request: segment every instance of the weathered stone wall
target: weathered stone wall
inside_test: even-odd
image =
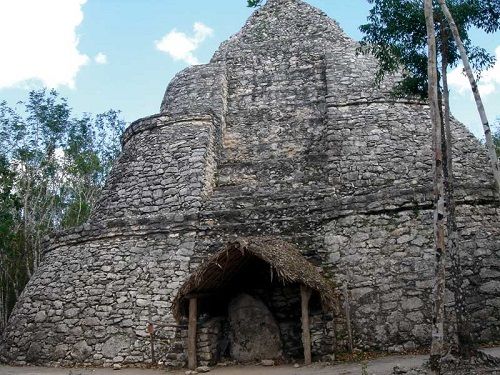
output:
[[[22,295],[21,302],[17,304],[10,323],[12,328],[5,337],[5,344],[11,349],[5,354],[19,364],[28,363],[59,364],[69,365],[74,363],[100,365],[110,365],[114,363],[134,364],[151,362],[150,343],[146,328],[147,322],[153,322],[159,330],[157,334],[158,343],[156,348],[162,359],[176,345],[182,349],[182,341],[177,342],[176,329],[161,326],[164,324],[176,324],[169,311],[174,292],[185,278],[189,269],[189,259],[193,252],[195,241],[195,232],[170,232],[169,234],[120,236],[78,244],[63,245],[49,252]]]
[[[190,116],[194,114],[202,114],[218,116],[221,121],[225,112],[227,89],[226,67],[225,64],[212,64],[204,65],[192,66],[182,71],[176,75],[167,88],[161,106],[160,113],[175,117],[182,116]]]
[[[303,57],[277,50],[256,56],[253,51],[248,54],[232,58],[228,63],[228,108],[226,120],[226,129],[223,140],[223,153],[219,169],[218,184],[222,187],[226,186],[237,187],[243,190],[258,189],[277,190],[294,185],[321,184],[327,175],[318,166],[318,161],[326,152],[321,136],[324,130],[326,86],[324,80],[324,61],[321,56],[306,55]]]
[[[473,337],[480,342],[500,341],[500,225],[500,209],[497,205],[489,206],[467,205],[460,208],[458,220],[460,239],[461,258],[464,270],[468,311],[471,316],[473,326],[472,329]]]
[[[215,122],[210,116],[168,118],[168,116],[157,116],[134,123],[124,136],[124,146],[122,154],[114,167],[102,193],[102,197],[91,220],[97,221],[113,218],[126,218],[179,212],[179,220],[182,221],[182,212],[196,212],[201,205],[201,200],[213,190],[216,152],[215,140],[216,136]]]
[[[223,326],[224,320],[219,317],[214,318],[209,318],[204,321],[199,322],[197,333],[197,358],[199,366],[213,366],[217,364],[221,358],[221,340],[228,340],[224,336]],[[183,336],[185,340],[185,347],[187,347],[187,330],[183,330]]]
[[[135,122],[127,131],[123,139],[124,149],[106,185],[102,200],[90,222],[81,227],[54,237],[46,245],[44,261],[26,288],[15,309],[2,345],[3,356],[14,363],[72,364],[77,363],[109,366],[115,363],[138,364],[151,362],[150,341],[145,325],[151,321],[156,327],[157,351],[159,360],[177,366],[184,364],[183,340],[169,309],[175,292],[188,275],[197,237],[197,213],[203,200],[210,194],[214,187],[216,144],[216,119],[210,116],[184,117],[172,118],[161,114]]]
[[[337,104],[328,100],[328,138],[335,142],[339,150],[338,165],[339,186],[337,191],[342,195],[347,196],[377,193],[387,198],[411,192],[426,190],[432,185],[432,171],[431,130],[428,106],[419,104],[389,101],[368,103]],[[452,122],[453,132],[454,173],[456,180],[456,197],[467,198],[471,194],[491,196],[492,175],[478,165],[488,166],[488,160],[478,140],[460,123]],[[480,193],[477,188],[486,190]]]
[[[433,211],[416,209],[412,211],[389,212],[378,214],[352,215],[338,219],[324,226],[325,246],[320,252],[324,260],[324,267],[330,271],[339,285],[346,283],[350,289],[354,337],[356,347],[398,351],[424,346],[430,343],[430,328],[432,305],[432,288],[434,277],[434,261],[432,219]],[[466,298],[468,310],[471,314],[474,334],[477,339],[483,342],[499,337],[500,325],[498,282],[499,262],[500,224],[498,207],[465,205],[458,207],[459,241],[467,294]],[[447,295],[449,307],[454,302],[450,291]]]

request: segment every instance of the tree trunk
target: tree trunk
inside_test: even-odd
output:
[[[432,342],[430,359],[432,371],[436,374],[440,374],[440,360],[444,353],[444,307],[445,285],[445,256],[446,252],[445,243],[445,216],[443,168],[441,118],[439,109],[438,92],[437,88],[438,84],[437,72],[436,45],[432,0],[425,0],[424,6],[424,10],[426,22],[428,45],[428,92],[430,109],[430,113],[432,124],[432,131],[434,162],[434,202],[435,206],[434,219],[434,229],[436,264],[435,267],[435,279],[433,291],[434,302],[433,307]]]
[[[497,198],[500,199],[500,172],[498,159],[493,141],[490,127],[474,75],[467,56],[465,48],[459,34],[459,32],[452,15],[447,6],[445,0],[439,0],[439,3],[449,25],[456,44],[459,50],[466,74],[469,80],[476,104],[482,123],[485,135],[486,144],[492,169],[494,175]]]
[[[455,338],[458,348],[457,354],[461,357],[466,359],[470,358],[471,352],[473,345],[470,329],[470,320],[467,314],[463,286],[463,279],[460,255],[459,239],[457,230],[456,215],[456,205],[454,195],[453,154],[452,147],[453,143],[450,122],[450,115],[449,94],[447,74],[448,64],[448,42],[449,40],[447,31],[442,22],[441,27],[442,48],[441,52],[442,60],[442,74],[443,90],[444,122],[445,142],[443,142],[446,165],[445,171],[446,195],[448,241],[447,248],[451,265],[451,287],[454,295],[455,303],[455,308],[456,326],[454,330]]]

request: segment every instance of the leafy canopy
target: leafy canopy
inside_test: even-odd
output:
[[[403,79],[395,90],[398,95],[411,95],[415,94],[425,97],[427,93],[427,48],[426,31],[422,0],[368,0],[373,6],[368,17],[368,23],[361,26],[360,30],[366,35],[362,38],[360,50],[374,55],[380,63],[376,78],[379,83],[385,75],[397,72],[403,71]],[[473,68],[478,72],[492,66],[496,59],[484,49],[473,45],[469,35],[470,27],[476,27],[488,32],[493,32],[500,29],[500,0],[448,0],[448,5],[458,27]],[[460,55],[454,43],[445,18],[437,2],[434,7],[435,26],[439,53],[445,51],[449,66],[456,66],[460,60]]]
[[[30,92],[26,101],[11,107],[4,101],[0,103],[0,294],[4,303],[0,308],[0,329],[16,299],[40,260],[41,243],[44,236],[57,230],[80,225],[88,219],[98,198],[106,177],[120,150],[120,137],[125,126],[118,111],[111,110],[97,115],[85,114],[76,118],[66,100],[53,90],[38,90]]]
[[[263,0],[247,0],[248,5],[246,6],[251,7],[256,7],[262,4]]]
[[[497,155],[500,159],[500,118],[498,118],[496,122],[496,131],[494,131],[493,136],[493,141],[495,145]]]

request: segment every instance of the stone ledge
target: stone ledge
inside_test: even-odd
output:
[[[114,219],[92,223],[88,223],[70,230],[62,231],[44,239],[43,249],[44,247],[43,255],[61,246],[72,245],[108,238],[127,236],[138,236],[165,233],[171,233],[175,234],[188,232],[197,230],[198,215],[195,213],[170,213],[168,214],[148,217],[120,219]]]
[[[327,95],[326,98],[328,108],[341,107],[355,106],[360,105],[383,104],[393,104],[414,105],[419,106],[428,107],[427,103],[421,100],[415,99],[400,99],[396,98],[392,99],[383,97],[372,97],[368,96],[364,98],[360,98],[359,100],[354,100],[343,102],[338,102],[331,100],[336,98],[338,95]]]
[[[121,140],[122,148],[133,137],[137,134],[150,129],[173,125],[179,123],[191,122],[192,123],[209,121],[214,122],[214,116],[209,114],[195,114],[187,116],[170,116],[164,113],[160,113],[154,115],[142,118],[132,122],[122,135]]]
[[[374,215],[385,213],[431,209],[433,205],[432,200],[432,191],[429,192],[389,198],[382,200],[378,200],[373,195],[364,197],[359,196],[341,200],[305,200],[293,205],[288,204],[269,206],[264,205],[251,207],[200,212],[200,229],[213,229],[215,221],[217,229],[243,226],[253,228],[256,224],[269,222],[269,215],[273,216],[272,222],[290,222],[305,222],[305,217],[309,218],[308,225],[316,225],[323,222],[360,214],[367,215]],[[487,205],[500,206],[493,196],[475,197],[468,196],[456,201],[457,207],[465,205]],[[205,219],[209,224],[203,225]],[[296,213],[302,214],[299,218]],[[251,216],[252,220],[247,219]]]
[[[377,214],[385,212],[392,212],[427,209],[432,208],[432,190],[423,188],[418,190],[401,191],[396,195],[380,197],[375,194],[345,197],[332,197],[330,192],[316,192],[315,197],[300,195],[301,200],[294,203],[285,200],[294,200],[300,197],[287,195],[275,196],[271,206],[269,202],[258,205],[214,210],[207,208],[195,213],[189,213],[183,212],[137,218],[114,219],[92,223],[88,223],[74,229],[58,233],[44,241],[44,255],[58,247],[123,236],[140,236],[158,234],[175,234],[209,229],[213,227],[231,227],[235,225],[241,225],[242,220],[251,226],[259,222],[267,222],[268,218],[264,219],[259,217],[259,213],[273,216],[273,221],[294,221],[303,220],[305,216],[311,218],[310,223],[318,223],[356,214]],[[477,189],[474,195],[464,195],[456,201],[457,206],[473,204],[488,205],[500,205],[489,189]],[[234,200],[239,198],[232,196],[222,197],[214,201]],[[300,212],[301,216],[290,217],[289,212]],[[249,212],[256,219],[248,220]]]

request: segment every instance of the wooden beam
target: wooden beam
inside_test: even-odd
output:
[[[311,339],[309,317],[309,302],[311,295],[311,289],[304,285],[301,285],[301,302],[302,324],[302,339],[304,351],[304,361],[305,365],[309,365],[312,363],[311,352]]]
[[[189,310],[188,333],[188,369],[192,370],[196,369],[197,365],[197,350],[196,346],[197,322],[197,298],[189,298]]]

